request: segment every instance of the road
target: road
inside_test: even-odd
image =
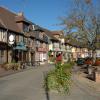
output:
[[[36,68],[32,68],[28,70],[18,73],[4,77],[0,78],[0,100],[100,100],[100,97],[99,96],[95,96],[93,95],[81,88],[82,87],[81,84],[77,83],[77,81],[73,82],[73,84],[69,95],[59,94],[54,92],[46,93],[46,92],[43,87],[43,84],[44,72],[51,70],[54,67],[52,66],[48,66],[44,65],[46,66],[41,66]]]

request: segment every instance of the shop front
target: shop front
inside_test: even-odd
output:
[[[37,58],[36,56],[37,60],[41,63],[39,64],[45,64],[48,58],[47,55],[48,57],[47,52],[47,48],[43,48],[39,47],[38,49],[37,47],[37,53],[36,54]]]
[[[20,42],[18,43],[17,43],[16,47],[13,48],[13,60],[17,62],[26,62],[26,53],[27,49],[24,43],[25,42]]]
[[[3,64],[8,62],[8,53],[10,49],[10,48],[7,43],[3,42],[0,41],[0,64]],[[9,59],[10,59],[10,58],[9,57]]]

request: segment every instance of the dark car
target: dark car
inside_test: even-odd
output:
[[[78,66],[79,65],[84,65],[85,60],[83,59],[85,58],[78,58],[76,62]]]

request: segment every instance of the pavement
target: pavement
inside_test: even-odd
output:
[[[60,94],[55,91],[47,92],[43,87],[43,85],[44,73],[49,71],[53,69],[55,67],[52,65],[45,65],[43,66],[31,68],[22,72],[21,72],[14,74],[3,77],[0,78],[0,100],[100,100],[100,92],[90,88],[86,83],[87,80],[85,80],[81,73],[75,72],[73,73],[72,78],[72,85],[69,94]],[[94,84],[92,83],[90,82],[90,84]],[[99,86],[100,88],[100,85]]]
[[[6,76],[20,72],[33,68],[29,66],[27,68],[18,70],[11,70],[13,69],[9,70],[5,70],[4,68],[0,67],[0,77],[2,77]]]
[[[76,72],[78,73],[74,73],[73,78],[74,81],[72,82],[77,85],[84,91],[85,91],[91,95],[96,96],[94,97],[99,97],[100,95],[100,82],[96,82],[91,80],[87,78],[86,79],[86,74],[82,72]]]

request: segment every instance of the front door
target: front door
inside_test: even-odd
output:
[[[31,53],[31,61],[33,65],[35,61],[35,53]]]
[[[3,64],[5,60],[4,59],[4,50],[0,50],[0,64]]]

